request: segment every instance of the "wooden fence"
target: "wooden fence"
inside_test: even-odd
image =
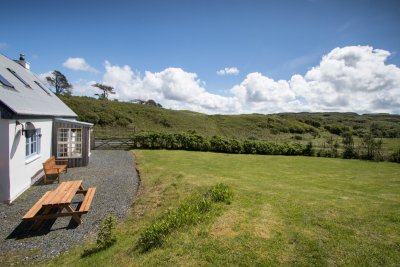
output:
[[[93,150],[127,150],[131,149],[135,147],[135,141],[131,138],[114,138],[112,139],[96,139],[95,138]]]

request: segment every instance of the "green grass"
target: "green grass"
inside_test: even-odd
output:
[[[400,165],[393,163],[306,157],[240,155],[179,151],[143,151],[136,151],[138,166],[142,175],[142,185],[127,220],[117,227],[117,242],[110,248],[85,258],[80,257],[83,249],[93,247],[94,243],[79,247],[46,264],[50,266],[327,266],[397,266],[400,261]],[[172,233],[161,246],[144,254],[134,249],[141,232],[168,208],[175,208],[192,194],[217,183],[225,183],[232,189],[234,196],[231,203],[198,224],[184,227]]]

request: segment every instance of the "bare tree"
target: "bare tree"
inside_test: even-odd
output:
[[[98,94],[94,94],[99,97],[99,99],[109,100],[108,99],[108,95],[111,94],[115,94],[114,88],[111,86],[109,86],[104,84],[98,83],[96,83],[91,86],[96,87],[104,92]]]

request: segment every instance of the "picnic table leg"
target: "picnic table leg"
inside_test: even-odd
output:
[[[72,218],[79,224],[81,224],[81,220],[78,214],[74,214],[74,210],[68,205],[65,206],[65,208],[69,211],[67,212],[71,212],[72,214]]]
[[[40,219],[36,219],[34,223],[31,228],[31,229],[35,231],[35,230],[39,229],[42,223],[45,219],[41,218]],[[44,210],[42,214],[41,215],[41,216],[45,216],[45,215],[49,214],[49,213],[51,209],[51,207],[47,206]]]

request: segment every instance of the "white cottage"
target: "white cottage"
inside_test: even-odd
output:
[[[90,152],[90,137],[92,124],[76,121],[77,115],[52,92],[30,71],[28,62],[26,62],[22,54],[18,60],[11,60],[0,53],[0,202],[10,203],[34,183],[43,176],[43,162],[53,155],[60,159],[67,159],[70,167],[88,165]]]

